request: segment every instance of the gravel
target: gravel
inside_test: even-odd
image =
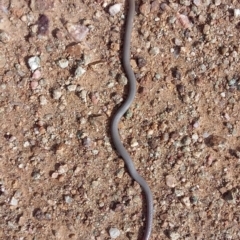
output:
[[[153,47],[149,50],[149,54],[155,56],[158,54],[159,54],[160,51],[158,47]]]
[[[40,67],[40,58],[37,56],[33,56],[34,57],[30,57],[28,60],[28,64],[31,70],[31,71],[35,71],[36,69]]]
[[[85,69],[80,66],[76,68],[78,69],[75,70],[75,76],[76,78],[80,78],[86,71]]]
[[[109,125],[113,115],[126,98],[128,90],[127,80],[122,65],[122,37],[128,6],[119,1],[72,1],[37,0],[31,1],[12,1],[10,9],[7,1],[3,0],[1,7],[2,13],[0,22],[2,34],[0,60],[1,99],[0,104],[1,147],[4,151],[0,155],[0,199],[1,206],[0,239],[53,239],[111,239],[110,228],[117,228],[117,239],[138,239],[143,235],[145,198],[139,185],[131,179],[122,160],[113,149],[109,132]],[[240,161],[239,91],[240,87],[239,70],[239,36],[240,22],[238,1],[152,1],[138,1],[131,41],[131,62],[136,78],[137,89],[134,102],[119,123],[120,136],[131,157],[138,172],[148,182],[154,196],[154,219],[151,239],[240,239],[239,223]],[[122,4],[119,12],[112,16],[108,10],[116,4]],[[11,38],[5,40],[6,34]]]
[[[65,196],[64,199],[67,204],[71,204],[73,201],[73,199],[69,196]]]
[[[171,175],[167,175],[166,178],[166,185],[171,188],[174,188],[177,184],[177,182],[174,176]]]
[[[10,201],[10,205],[13,206],[17,206],[18,204],[18,200],[16,198],[12,197]]]
[[[53,99],[57,100],[60,99],[61,95],[62,97],[62,93],[61,89],[54,89],[53,92],[53,96],[52,94],[53,98]]]
[[[175,232],[170,232],[169,236],[171,240],[177,240],[181,237],[179,233]]]
[[[114,229],[113,227],[109,229],[109,234],[111,238],[115,239],[120,236],[120,232],[119,229],[115,228]]]
[[[234,9],[234,16],[235,18],[239,18],[240,16],[240,9]]]
[[[119,74],[117,78],[119,84],[124,86],[127,85],[128,81],[128,80],[123,74]]]
[[[66,59],[60,59],[57,63],[59,67],[63,69],[68,67],[69,63],[70,62]]]
[[[84,40],[88,34],[89,33],[89,29],[85,26],[80,24],[68,23],[66,25],[68,31],[72,37],[75,41],[80,42]]]
[[[40,105],[46,105],[48,103],[47,98],[43,95],[42,94],[39,98]]]
[[[0,30],[0,42],[4,43],[8,43],[10,41],[10,37],[9,34],[8,34],[4,31]]]
[[[111,16],[114,16],[120,12],[121,8],[121,4],[117,3],[119,4],[115,4],[109,7],[109,12]]]
[[[70,92],[74,92],[76,90],[77,86],[77,85],[72,84],[67,86],[67,90]]]

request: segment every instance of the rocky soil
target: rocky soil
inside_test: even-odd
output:
[[[62,240],[71,239],[80,240],[141,239],[145,218],[145,200],[140,188],[129,176],[122,160],[114,151],[109,133],[109,123],[114,112],[127,95],[127,81],[121,63],[124,22],[127,11],[127,1],[90,0],[0,0],[0,207],[0,239],[33,240],[57,239]],[[119,127],[122,140],[133,158],[136,168],[149,184],[154,196],[154,221],[151,239],[192,240],[240,240],[240,104],[240,75],[239,70],[240,58],[240,2],[236,0],[203,0],[155,1],[137,0],[131,51],[131,64],[136,75],[138,90],[134,104],[125,115]]]

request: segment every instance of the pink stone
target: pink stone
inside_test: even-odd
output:
[[[67,23],[66,26],[67,29],[71,36],[78,42],[82,41],[87,35],[89,31],[89,30],[86,26],[78,24]]]
[[[183,28],[188,29],[192,27],[192,24],[187,16],[182,14],[177,13],[177,18],[179,22]]]
[[[91,96],[91,100],[94,105],[98,104],[99,98],[99,94],[97,93],[92,93]]]
[[[38,86],[38,82],[36,81],[31,81],[30,86],[32,90],[35,90]]]
[[[41,77],[41,73],[40,70],[37,69],[33,74],[32,77],[34,79],[39,79]]]

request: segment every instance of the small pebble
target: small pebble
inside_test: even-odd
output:
[[[160,7],[159,2],[158,0],[153,0],[155,1],[151,2],[151,12],[153,13],[154,12],[158,12]]]
[[[92,142],[90,138],[88,137],[84,137],[83,142],[82,142],[84,147],[88,148],[92,146]]]
[[[67,23],[66,26],[67,29],[70,34],[75,40],[79,42],[83,40],[87,35],[89,31],[89,30],[86,26],[78,24]]]
[[[4,53],[2,52],[0,52],[0,68],[3,68],[5,66],[6,62],[6,57]]]
[[[132,139],[131,143],[131,147],[136,147],[140,144],[134,139]]]
[[[150,3],[148,1],[144,3],[139,7],[140,13],[141,13],[145,16],[146,16],[150,13],[151,7]]]
[[[74,92],[76,90],[77,86],[77,85],[72,84],[67,86],[67,90],[70,92]]]
[[[68,166],[66,163],[65,165],[61,165],[58,169],[58,173],[61,174],[63,174],[67,172],[68,170]]]
[[[38,85],[38,82],[36,81],[31,81],[30,86],[32,90],[33,90],[37,89]]]
[[[161,75],[160,73],[155,73],[155,76],[154,76],[156,80],[160,80],[162,76]]]
[[[39,97],[40,105],[46,105],[47,104],[47,100],[45,96],[43,95],[42,95]]]
[[[177,183],[175,177],[171,175],[167,175],[166,178],[166,185],[171,188],[174,188],[175,187]]]
[[[92,181],[92,187],[94,188],[98,186],[99,185],[99,181],[97,179],[96,181]]]
[[[59,178],[57,177],[59,176],[58,172],[53,172],[51,176],[53,179]]]
[[[115,239],[120,236],[120,231],[116,228],[110,228],[109,230],[109,234],[111,238]]]
[[[125,171],[124,168],[122,168],[117,171],[117,176],[118,178],[122,178],[124,174]]]
[[[222,96],[220,97],[225,98],[226,97],[226,93],[224,92],[223,92],[219,94]]]
[[[178,12],[177,17],[179,22],[183,28],[188,29],[192,27],[192,24],[189,19],[186,15],[180,14]]]
[[[33,79],[40,79],[41,75],[41,73],[39,69],[35,70],[32,76]]]
[[[191,143],[191,138],[189,136],[185,136],[182,140],[182,144],[186,146],[190,145]]]
[[[78,78],[82,76],[86,71],[87,70],[83,69],[80,65],[79,67],[76,68],[78,69],[76,69],[74,74],[76,78]]]
[[[194,129],[195,128],[199,128],[199,125],[200,127],[199,121],[195,121],[193,124]]]
[[[149,50],[149,54],[154,56],[158,54],[159,54],[160,51],[158,47],[153,47]]]
[[[60,98],[62,95],[61,89],[57,89],[53,90],[53,99],[57,100],[60,99]]]
[[[95,93],[91,93],[90,97],[92,102],[94,105],[98,104],[98,102],[100,99],[99,93],[97,92],[93,92]]]
[[[136,70],[137,64],[135,59],[131,59],[130,62],[130,64],[134,70],[135,68]]]
[[[190,0],[180,0],[180,4],[184,5],[185,6],[190,6],[191,2]]]
[[[24,146],[25,148],[30,146],[30,143],[27,141],[26,140],[23,144],[23,148]]]
[[[209,34],[210,29],[210,25],[206,24],[205,24],[203,28],[203,33],[207,35],[208,34]]]
[[[167,5],[168,4],[164,2],[160,4],[160,9],[163,11],[168,10],[171,8]]]
[[[0,40],[2,43],[6,43],[10,41],[10,37],[5,31],[1,30],[0,30]]]
[[[171,240],[178,240],[180,238],[180,234],[176,232],[170,232],[169,236]]]
[[[176,38],[175,37],[174,42],[176,46],[181,46],[182,45],[182,41],[180,39]]]
[[[169,133],[167,132],[166,131],[163,135],[162,139],[164,140],[162,141],[168,141],[169,139]]]
[[[56,148],[56,154],[60,155],[64,155],[63,154],[65,150],[65,144],[61,143],[57,145]],[[50,128],[50,129],[49,131],[47,127],[48,132],[52,133],[54,130],[54,128]],[[66,169],[66,165],[64,165],[65,167]]]
[[[221,4],[221,0],[215,0],[214,3],[217,7],[218,6]]]
[[[234,9],[234,17],[236,18],[240,17],[240,9]]]
[[[93,156],[94,155],[98,155],[99,151],[95,149],[95,150],[92,151]]]
[[[40,67],[40,58],[37,56],[33,56],[34,57],[30,57],[28,60],[28,64],[31,70],[31,71],[35,71],[36,69]]]
[[[59,67],[63,69],[68,67],[69,61],[66,59],[60,59],[57,63]]]
[[[189,197],[184,197],[182,200],[183,204],[187,207],[189,207],[187,208],[191,207],[191,203]]]
[[[183,190],[177,189],[175,189],[174,192],[178,198],[179,197],[185,196],[184,195],[184,194]]]
[[[18,204],[18,200],[16,198],[12,197],[10,203],[11,206],[17,206]]]
[[[201,0],[193,0],[193,2],[196,6],[200,6],[201,4]]]
[[[82,99],[85,104],[87,101],[87,93],[89,93],[85,90],[83,90],[78,94],[81,99],[81,101]]]
[[[119,74],[117,80],[118,78],[118,82],[119,84],[124,86],[127,85],[128,81],[128,80],[123,74]]]
[[[147,61],[143,58],[138,58],[137,60],[137,64],[139,68],[140,68],[144,67],[147,63]]]
[[[65,196],[64,199],[66,203],[71,204],[73,201],[73,199],[69,196]]]
[[[199,138],[197,133],[194,133],[192,136],[192,140],[197,141],[198,139]]]
[[[109,82],[107,85],[108,88],[110,88],[114,87],[115,83],[113,82]]]
[[[110,5],[109,12],[111,16],[114,16],[120,12],[121,8],[121,4],[115,4],[111,6]]]

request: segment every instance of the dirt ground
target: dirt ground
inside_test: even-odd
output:
[[[121,64],[121,54],[127,1],[90,0],[0,0],[0,210],[0,239],[29,240],[71,239],[80,240],[111,240],[110,231],[115,229],[116,240],[141,239],[145,218],[145,200],[140,188],[129,176],[122,160],[113,149],[109,132],[109,123],[114,112],[127,95],[127,82]],[[154,219],[151,239],[192,240],[240,240],[240,128],[239,121],[240,75],[239,71],[240,39],[240,0],[219,0],[137,1],[131,49],[132,54],[131,61],[137,80],[138,91],[134,103],[122,120],[119,129],[123,142],[130,153],[139,172],[148,182],[154,197]],[[112,5],[117,8],[116,12],[111,12]]]

